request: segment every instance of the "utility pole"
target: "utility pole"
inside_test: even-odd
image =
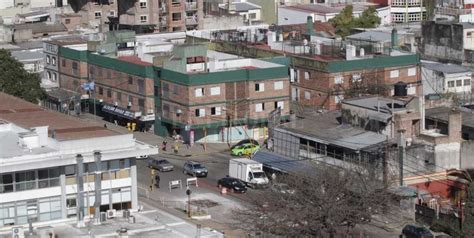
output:
[[[94,216],[96,224],[101,224],[100,217],[101,195],[101,189],[102,191],[101,184],[101,179],[102,181],[101,174],[102,174],[101,169],[101,154],[99,151],[95,151],[94,154],[95,165],[96,169],[95,174],[95,188],[94,186],[95,192],[94,212]]]
[[[403,186],[403,173],[404,171],[403,166],[405,155],[405,147],[406,145],[404,132],[406,131],[404,129],[400,129],[399,131],[398,129],[399,135],[398,147],[399,161],[399,173],[400,177],[399,178],[400,186]]]
[[[81,154],[77,154],[76,157],[76,167],[77,171],[76,172],[77,192],[77,210],[78,222],[77,226],[80,227],[84,227],[84,175],[84,170],[83,157]]]

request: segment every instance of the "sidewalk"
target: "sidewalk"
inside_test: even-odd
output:
[[[182,143],[178,143],[178,152],[176,155],[173,151],[173,147],[175,142],[170,138],[164,138],[156,135],[151,132],[140,132],[136,131],[132,133],[138,141],[141,141],[158,147],[161,153],[184,157],[188,157],[201,156],[216,153],[227,151],[229,150],[228,144],[224,143],[207,143],[205,151],[204,149],[204,145],[200,143],[196,143],[191,147],[186,146],[188,145]],[[118,126],[113,123],[105,121],[100,117],[88,113],[84,113],[79,116],[80,119],[86,120],[99,126],[103,126],[106,125],[108,129],[116,132],[124,134],[131,133],[126,127]],[[168,143],[167,147],[167,151],[162,151],[161,146],[164,140]]]

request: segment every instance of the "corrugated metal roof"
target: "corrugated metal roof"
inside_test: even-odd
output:
[[[300,160],[290,159],[281,155],[272,152],[260,150],[252,157],[252,159],[261,163],[262,163],[264,167],[278,171],[286,173],[299,173],[303,172],[308,173],[314,173],[315,171],[311,166],[308,161],[304,160]]]
[[[363,32],[356,34],[351,35],[346,37],[346,39],[351,40],[360,40],[374,42],[391,42],[391,34],[386,32],[370,31],[365,31],[367,32]]]

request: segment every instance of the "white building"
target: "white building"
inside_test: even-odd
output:
[[[252,22],[260,22],[261,20],[261,6],[248,2],[234,2],[230,4],[229,9],[229,13],[234,14],[238,14],[242,16],[245,23],[252,24]]]
[[[345,5],[332,6],[325,4],[310,4],[306,5],[284,6],[278,7],[278,25],[285,25],[302,24],[306,23],[307,17],[311,16],[314,21],[327,22],[338,14],[344,9]],[[353,17],[359,17],[365,9],[371,6],[376,7],[377,13],[381,20],[381,25],[387,25],[391,23],[390,12],[390,7],[384,7],[378,8],[376,4],[365,2],[355,2],[352,4],[353,8]]]
[[[158,153],[157,148],[135,140],[132,134],[119,134],[105,128],[92,125],[78,119],[45,109],[33,104],[6,94],[0,93],[0,126],[0,227],[27,224],[29,219],[35,222],[39,222],[77,217],[79,213],[87,217],[93,215],[94,211],[137,209],[137,171],[135,163],[135,157]],[[101,191],[95,195],[95,190],[99,185]],[[98,202],[94,210],[94,204],[96,197]]]
[[[42,52],[36,51],[11,51],[12,57],[13,57],[24,65],[24,69],[29,72],[32,73],[42,73],[44,69],[44,56]]]
[[[458,65],[452,64],[446,64],[431,62],[422,62],[422,75],[423,91],[424,95],[437,94],[450,93],[467,94],[471,94],[472,74],[471,70],[467,68]]]
[[[391,13],[392,23],[396,23],[419,22],[426,18],[426,8],[422,6],[424,0],[389,0],[389,4],[391,8]]]

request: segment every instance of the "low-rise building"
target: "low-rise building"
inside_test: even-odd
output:
[[[138,141],[130,134],[119,134],[106,128],[85,122],[56,112],[50,111],[33,104],[0,92],[0,99],[3,103],[0,107],[0,136],[3,140],[0,144],[0,211],[0,227],[23,225],[31,221],[35,223],[77,217],[79,222],[86,216],[97,216],[98,211],[138,209],[136,157],[159,153],[157,148]]]
[[[256,59],[240,58],[238,56],[209,51],[206,45],[196,44],[175,45],[171,58],[163,63],[159,81],[155,84],[160,96],[156,103],[159,115],[155,121],[155,130],[158,135],[166,135],[174,132],[181,135],[192,143],[196,141],[219,142],[229,142],[249,138],[260,140],[265,139],[269,113],[275,110],[280,110],[281,120],[289,117],[289,87],[287,66]]]
[[[448,64],[432,62],[422,62],[422,71],[423,93],[425,95],[438,95],[448,93],[453,93],[457,94],[462,97],[470,96],[472,91],[472,71],[465,67],[459,65],[453,64]]]
[[[24,69],[29,72],[32,73],[41,73],[42,75],[44,68],[44,55],[42,52],[32,51],[11,51],[12,57],[13,57],[24,65]]]

